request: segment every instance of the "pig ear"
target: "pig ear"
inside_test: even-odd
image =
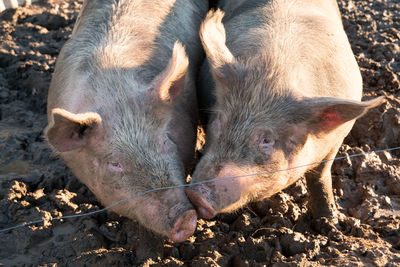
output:
[[[306,121],[307,127],[316,133],[326,133],[335,129],[344,123],[358,118],[365,114],[370,109],[382,104],[386,99],[382,96],[371,100],[362,102],[358,101],[353,101],[331,98],[319,98],[310,100],[306,100],[309,112],[307,116],[312,117]]]
[[[201,26],[200,31],[200,37],[204,48],[214,76],[217,81],[223,81],[228,78],[229,72],[233,71],[233,65],[236,61],[234,57],[226,45],[226,35],[224,26],[222,23],[222,18],[224,17],[224,13],[219,9],[215,11],[211,10],[207,15],[204,21]]]
[[[90,136],[94,134],[101,122],[101,118],[100,115],[94,112],[81,113],[75,114],[60,108],[56,108],[51,110],[51,118],[49,124],[45,130],[45,135],[48,141],[57,151],[62,152],[70,151],[86,145]]]
[[[189,61],[184,48],[177,40],[174,45],[171,58],[165,70],[158,76],[156,78],[154,82],[154,87],[157,93],[158,98],[164,102],[169,103],[173,101],[182,93],[184,85],[185,75],[188,69]]]

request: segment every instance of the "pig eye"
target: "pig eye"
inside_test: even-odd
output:
[[[119,162],[109,162],[108,165],[109,165],[109,169],[114,172],[122,172],[124,169],[121,163]]]
[[[259,149],[263,152],[267,154],[270,154],[272,150],[275,143],[275,141],[270,137],[266,134],[262,134],[259,139]]]

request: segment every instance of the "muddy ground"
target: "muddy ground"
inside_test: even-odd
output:
[[[138,238],[137,223],[111,212],[60,221],[48,221],[53,217],[96,210],[102,208],[91,192],[74,177],[60,160],[52,156],[42,139],[42,131],[46,124],[46,97],[57,54],[64,43],[69,37],[82,2],[70,0],[57,1],[48,0],[4,12],[0,15],[0,229],[41,218],[46,219],[44,223],[0,233],[0,266],[32,266],[56,264],[60,266],[132,266],[140,264],[136,256],[137,248],[145,241]],[[306,204],[308,195],[304,179],[270,199],[249,206],[234,214],[218,216],[215,220],[199,220],[197,230],[190,239],[182,243],[164,242],[163,257],[146,259],[145,266],[177,265],[198,266],[299,266],[400,266],[400,150],[335,161],[333,168],[335,198],[342,215],[338,227],[327,228],[319,234],[311,222]],[[386,94],[388,101],[359,120],[341,148],[339,155],[343,156],[391,147],[400,146],[400,2],[396,0],[371,0],[349,1],[339,0],[345,27],[361,70],[364,82],[364,99]]]

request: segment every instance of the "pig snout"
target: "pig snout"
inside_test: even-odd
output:
[[[137,220],[145,227],[159,234],[168,238],[174,242],[182,242],[192,235],[196,229],[197,223],[197,214],[194,207],[182,189],[174,189],[160,192],[154,192],[117,206],[113,210],[116,212]]]
[[[171,191],[168,190],[165,192],[163,197],[166,202],[163,203],[164,209],[169,206],[166,210],[170,228],[167,232],[167,236],[174,242],[182,242],[192,235],[196,229],[197,221],[197,213],[182,189],[176,189]],[[173,199],[171,204],[171,196],[175,196],[175,199]]]
[[[190,187],[185,190],[186,194],[192,203],[196,208],[198,214],[200,218],[210,219],[216,216],[220,212],[230,212],[242,206],[251,195],[252,183],[251,179],[242,176],[251,172],[252,170],[246,168],[242,168],[232,163],[222,164],[222,167],[217,167],[213,168],[211,164],[199,164],[193,176],[193,182],[195,183],[201,180],[205,183]],[[212,177],[210,179],[216,178],[218,179],[208,183],[203,177]]]
[[[196,208],[198,214],[201,218],[210,219],[214,217],[217,213],[210,203],[206,198],[202,192],[209,192],[209,191],[203,184],[199,186],[193,188],[189,188],[185,190],[187,195],[192,203]]]
[[[192,209],[186,211],[177,218],[170,233],[169,237],[172,241],[177,242],[182,242],[184,241],[193,234],[196,228],[197,222],[197,215],[196,210]]]

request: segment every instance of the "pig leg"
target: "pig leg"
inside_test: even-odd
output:
[[[142,263],[146,261],[147,259],[152,258],[162,257],[163,251],[164,238],[163,237],[159,235],[154,233],[146,228],[140,225],[139,226],[139,235],[140,243],[136,251],[136,263]]]
[[[307,185],[310,191],[310,195],[309,206],[311,210],[314,220],[317,220],[323,217],[329,218],[327,219],[332,220],[337,220],[337,210],[335,204],[332,188],[331,167],[334,161],[328,161],[318,165],[316,168],[306,173],[306,177]],[[337,147],[325,157],[325,160],[334,158],[337,152],[339,147]]]

